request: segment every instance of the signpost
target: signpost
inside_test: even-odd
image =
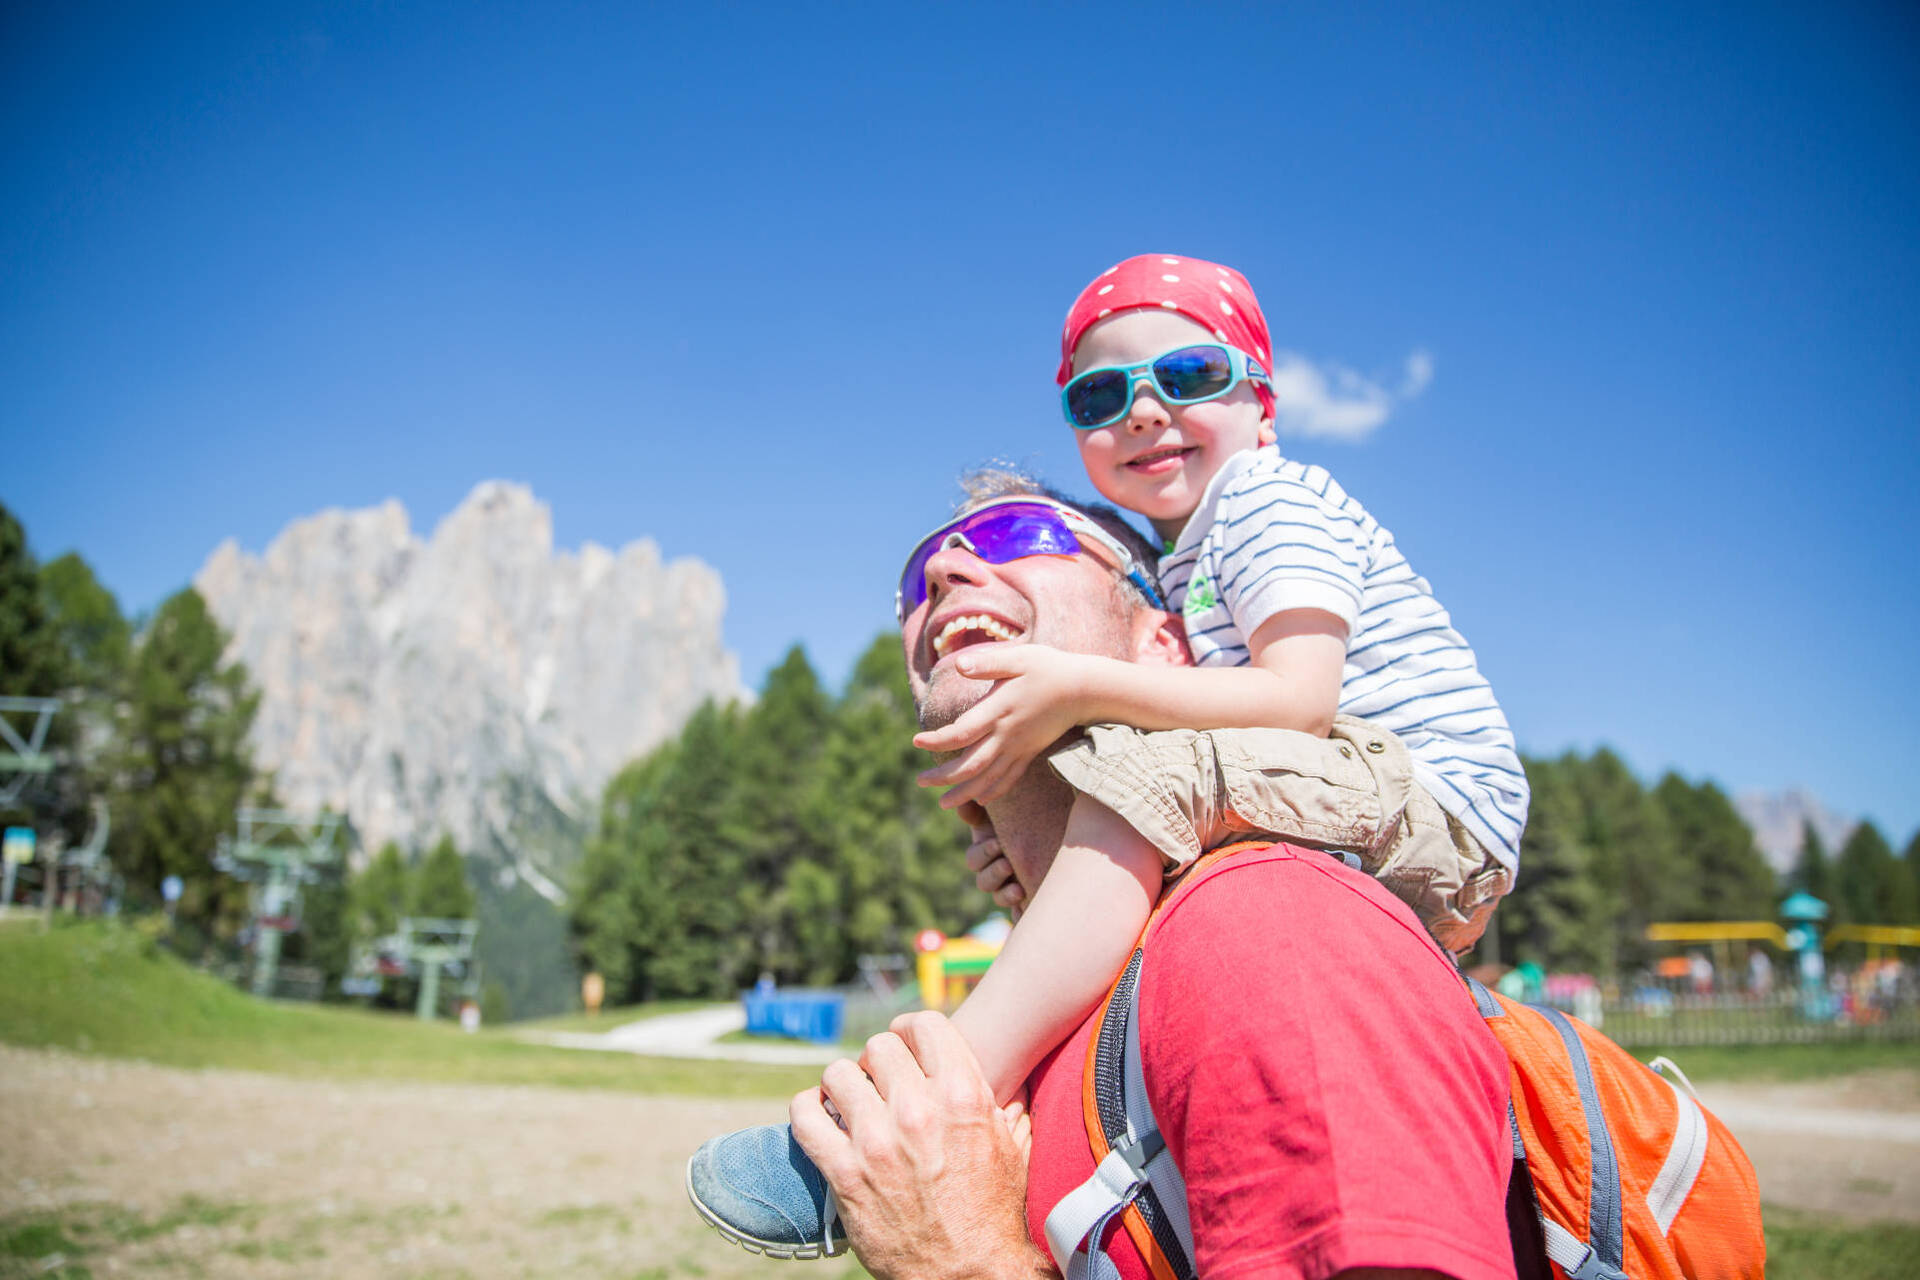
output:
[[[334,844],[340,821],[338,814],[309,814],[244,806],[236,811],[237,837],[223,839],[213,861],[217,869],[253,884],[254,946],[253,994],[267,998],[272,995],[283,933],[297,929],[300,908],[299,885],[318,880],[320,867],[337,859]]]

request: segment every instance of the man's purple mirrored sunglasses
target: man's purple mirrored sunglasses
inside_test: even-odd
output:
[[[961,546],[989,564],[1003,564],[1033,555],[1075,555],[1083,551],[1082,540],[1090,540],[1110,554],[1115,568],[1141,591],[1154,608],[1165,609],[1165,604],[1147,572],[1122,543],[1084,513],[1042,496],[1019,496],[993,500],[939,526],[920,541],[906,561],[896,593],[896,614],[900,624],[927,599],[925,574],[928,561],[945,548]]]

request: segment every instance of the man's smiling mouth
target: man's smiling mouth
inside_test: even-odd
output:
[[[987,614],[967,614],[956,616],[945,623],[932,641],[932,650],[937,660],[959,649],[976,644],[1015,640],[1024,632]]]

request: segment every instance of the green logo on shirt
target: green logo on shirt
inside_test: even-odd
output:
[[[1189,618],[1213,609],[1219,601],[1213,582],[1203,573],[1199,573],[1189,582],[1182,613]]]

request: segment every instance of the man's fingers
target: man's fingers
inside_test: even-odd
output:
[[[840,1058],[829,1064],[822,1073],[821,1089],[849,1133],[858,1133],[863,1123],[870,1123],[886,1109],[886,1102],[862,1067],[850,1059]]]
[[[991,889],[984,883],[978,883],[978,887],[991,893],[995,904],[1009,910],[1020,906],[1025,902],[1026,896],[1024,889],[1017,881],[1010,880],[997,888]]]
[[[899,1015],[891,1025],[891,1031],[911,1053],[919,1072],[950,1095],[956,1092],[982,1096],[987,1106],[993,1103],[981,1069],[970,1047],[944,1015],[925,1010]]]
[[[998,839],[992,836],[988,836],[970,845],[965,854],[966,865],[971,872],[979,873],[996,860],[1002,858]]]
[[[999,892],[1010,883],[1015,883],[1012,869],[1008,860],[1001,856],[976,872],[976,887],[981,891],[995,896],[997,902]]]
[[[913,1053],[901,1037],[891,1030],[869,1037],[858,1063],[882,1099],[891,1099],[903,1088],[910,1088],[922,1079],[924,1074]]]
[[[824,1172],[831,1172],[850,1139],[826,1109],[824,1092],[820,1086],[814,1086],[795,1095],[789,1104],[789,1116],[794,1138]]]

